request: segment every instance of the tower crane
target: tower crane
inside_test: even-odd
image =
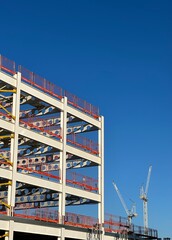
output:
[[[148,172],[146,186],[144,191],[143,185],[141,188],[140,193],[140,199],[144,200],[143,201],[143,215],[144,229],[147,230],[148,228],[148,209],[147,205],[148,199],[147,197],[149,185],[150,179],[152,168],[152,166],[150,166]]]
[[[122,204],[126,213],[128,218],[128,222],[131,227],[132,219],[133,217],[137,217],[136,208],[135,210],[135,205],[132,206],[131,210],[128,210],[128,209],[119,190],[117,186],[114,182],[113,180],[113,185],[115,189]]]

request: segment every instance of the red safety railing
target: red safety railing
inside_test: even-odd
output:
[[[32,118],[23,119],[25,120],[20,119],[20,125],[23,127],[34,130],[37,132],[41,132],[45,135],[48,134],[46,135],[51,136],[60,139],[62,138],[62,131],[59,127],[55,126],[53,126],[49,120],[47,120],[31,117]]]
[[[28,117],[24,119],[23,120],[23,121],[32,123],[33,124],[37,126],[38,127],[45,128],[47,130],[53,130],[57,129],[58,132],[60,129],[57,125],[59,121],[58,122],[56,117],[43,118],[39,117],[35,117],[31,116],[32,117]],[[21,114],[22,116],[22,111]]]
[[[0,167],[2,168],[9,169],[11,166],[12,165],[8,162],[7,162],[0,157]]]
[[[47,179],[53,181],[57,181],[59,182],[61,178],[60,179],[59,172],[59,167],[57,163],[43,163],[35,164],[29,163],[28,160],[26,165],[26,163],[21,165],[19,163],[17,166],[18,172],[25,174],[30,174],[36,177],[39,177]],[[96,179],[83,175],[73,172],[68,172],[67,170],[66,183],[67,185],[78,188],[88,191],[93,192],[98,192],[98,182]],[[23,161],[25,161],[24,158]]]
[[[59,99],[63,98],[62,97],[62,88],[59,87],[43,78],[36,74],[21,66],[19,66],[19,72],[21,72],[21,77],[22,81],[24,81],[37,88],[44,92],[45,92]]]
[[[18,68],[18,69],[21,74],[21,79],[26,82],[32,85],[34,85],[34,81],[33,72],[32,72],[29,70],[25,68],[20,65]]]
[[[104,225],[105,232],[112,232],[123,233],[127,233],[129,229],[130,226],[129,226],[127,218],[122,218],[124,217],[117,216],[110,214],[105,214],[105,218]]]
[[[115,216],[110,214],[106,214],[105,217],[104,228],[105,232],[111,232],[123,234],[128,234],[133,233],[138,234],[144,236],[148,236],[151,238],[158,238],[158,231],[154,229],[149,228],[145,230],[145,228],[140,226],[133,225],[129,226],[126,218],[124,218],[119,216]],[[46,222],[59,223],[60,216],[57,210],[51,210],[48,208],[40,208],[32,209],[26,208],[30,206],[26,204],[24,204],[25,206],[25,210],[15,210],[14,212],[14,216],[16,217],[25,218],[33,220],[43,221]],[[98,222],[99,224],[98,218],[96,218],[79,214],[72,213],[66,212],[65,215],[64,220],[64,224],[67,225],[83,228],[92,229],[96,227],[94,226],[99,226]],[[7,212],[5,211],[0,211],[0,214],[7,214]]]
[[[56,174],[59,174],[59,171],[54,169],[55,173],[54,174],[50,173],[49,167],[51,167],[51,165],[47,164],[40,164],[34,165],[36,164],[32,165],[34,164],[29,164],[27,165],[21,165],[23,166],[19,165],[17,166],[18,172],[20,172],[26,174],[32,174],[37,177],[45,178],[49,180],[53,180],[58,181],[60,180],[60,176]]]
[[[0,211],[0,214],[5,215],[7,215],[7,211]]]
[[[64,95],[67,97],[68,101],[69,104],[76,108],[81,110],[81,111],[94,117],[94,118],[98,118],[99,116],[99,109],[91,104],[71,93],[67,91],[64,91]]]
[[[67,171],[67,178],[66,182],[68,186],[69,185],[73,187],[75,187],[89,191],[98,192],[98,183],[97,179],[92,178],[84,175],[73,172],[71,172]]]
[[[72,94],[67,91],[63,91],[62,88],[48,81],[44,78],[36,74],[20,65],[18,67],[18,71],[21,72],[21,77],[22,81],[23,81],[50,95],[56,97],[54,98],[61,99],[65,95],[68,99],[68,103],[72,106],[93,117],[97,120],[100,116],[98,107],[96,107],[82,99],[77,97],[76,95]],[[14,61],[12,61],[1,55],[0,56],[0,69],[10,74],[10,75],[14,75],[16,72],[16,65]]]
[[[38,208],[34,210],[36,211],[30,209],[22,210],[15,210],[14,215],[15,217],[19,217],[24,218],[35,220],[47,222],[50,222],[59,223],[59,215],[58,211],[54,210],[44,209]],[[84,228],[91,228],[91,229],[96,225],[98,225],[98,219],[93,217],[76,214],[67,212],[65,213],[64,224],[67,225]]]
[[[21,118],[19,121],[21,126],[26,128],[34,130],[37,132],[42,132],[45,136],[47,133],[47,135],[51,137],[51,136],[56,138],[61,139],[62,137],[62,129],[58,127],[60,126],[54,125],[57,123],[53,121],[56,118],[48,119],[43,119],[35,117],[31,117],[23,120]],[[12,115],[6,113],[0,112],[0,118],[3,118],[1,119],[11,121],[12,119]]]
[[[16,73],[16,69],[15,62],[11,60],[7,59],[7,58],[1,55],[0,56],[0,69],[10,74],[10,75],[14,75]]]
[[[65,214],[65,224],[68,225],[79,227],[86,228],[93,228],[97,223],[98,225],[98,219],[93,217],[81,215],[80,214],[76,214],[67,212]]]
[[[41,221],[48,222],[58,223],[59,221],[58,213],[57,211],[53,211],[48,209],[35,209],[35,211],[30,209],[25,209],[27,210],[21,210],[15,211],[14,216],[17,217],[30,219],[35,220]]]
[[[70,134],[68,134],[67,137],[67,142],[70,144],[75,146],[76,147],[86,151],[92,154],[97,155],[99,154],[98,148],[98,144],[93,141],[90,139],[86,138],[74,133]]]
[[[8,107],[8,111],[10,113],[7,113],[7,111],[6,111],[0,106],[1,111],[0,112],[0,118],[4,120],[11,121],[12,119],[11,107],[10,110]],[[3,106],[3,105],[1,102],[0,104]]]

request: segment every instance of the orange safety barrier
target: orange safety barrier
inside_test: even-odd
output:
[[[0,167],[3,168],[8,169],[12,166],[11,165],[10,163],[5,161],[6,160],[0,160]]]
[[[97,155],[99,154],[98,149],[98,144],[94,142],[90,139],[86,138],[74,133],[70,133],[72,134],[68,134],[67,138],[67,142],[73,145],[86,151],[91,153],[92,154]]]
[[[73,172],[71,172],[67,171],[67,178],[66,182],[67,184],[75,187],[75,186],[82,189],[89,191],[99,192],[98,191],[98,181],[96,179],[83,175]]]
[[[21,120],[20,118],[19,122],[25,126],[23,127],[26,127],[30,129],[34,129],[42,132],[56,138],[61,139],[62,137],[62,129],[54,125],[53,119],[45,119],[37,118],[31,117],[33,118],[29,118],[26,120]],[[0,112],[0,116],[2,119],[11,121],[12,120],[12,116],[6,113],[4,113]]]
[[[59,216],[58,211],[54,210],[45,209],[37,208],[39,209],[35,209],[35,211],[30,209],[15,211],[14,216],[17,217],[25,218],[29,219],[42,221],[49,222],[59,223]],[[91,229],[96,226],[98,226],[98,219],[93,217],[77,214],[66,212],[65,214],[64,223],[65,225],[69,225],[77,227],[85,228],[89,228]]]
[[[75,95],[65,90],[64,93],[64,94],[67,98],[68,99],[68,103],[73,106],[90,115],[94,117],[94,118],[98,118],[99,116],[99,109],[91,104],[79,98]]]
[[[21,119],[19,120],[21,124],[24,124],[24,127],[31,129],[34,129],[40,131],[53,137],[55,137],[59,139],[61,139],[62,138],[61,133],[61,129],[60,129],[56,127],[56,131],[52,131],[49,129],[53,126],[47,124],[50,122],[43,120],[38,120],[38,125],[36,121],[34,121],[34,118],[30,118],[26,120],[21,120]],[[42,126],[46,125],[44,126],[46,127],[39,127],[39,125],[40,121]]]
[[[26,120],[26,117],[24,121],[29,122],[37,126],[38,127],[40,127],[45,128],[50,130],[53,129],[53,130],[57,129],[58,132],[60,129],[61,128],[57,127],[57,123],[59,123],[59,122],[56,117],[46,118],[34,117],[30,116],[32,117],[28,117]]]
[[[7,215],[7,211],[0,211],[0,214],[5,215]]]
[[[23,67],[20,64],[19,68],[19,72],[21,72],[21,79],[26,82],[41,90],[42,91],[47,93],[59,99],[63,98],[62,97],[62,88],[59,87],[43,78],[36,74]]]
[[[5,57],[1,55],[0,56],[0,69],[12,75],[14,75],[16,72],[15,62],[11,60],[10,60]]]
[[[3,118],[1,119],[11,121],[12,119],[12,115],[5,113],[4,113],[0,111],[0,118]],[[2,110],[2,109],[1,108],[1,110]]]
[[[19,64],[18,69],[18,70],[21,74],[21,80],[25,82],[52,96],[53,96],[58,99],[62,99],[63,96],[66,96],[68,99],[68,104],[69,104],[87,114],[95,118],[96,119],[98,119],[100,115],[98,107],[96,107],[91,104],[80,98],[79,98],[73,94],[69,93],[68,91],[64,91],[64,94],[62,88],[48,81],[44,78],[43,78],[27,69],[20,65]],[[0,56],[0,69],[10,74],[10,75],[14,75],[16,72],[16,67],[15,62],[8,59],[1,55]]]
[[[158,238],[158,231],[150,228],[146,229],[144,227],[133,225],[133,224],[129,227],[128,222],[127,224],[127,219],[119,216],[115,216],[110,214],[106,214],[107,220],[105,217],[104,228],[105,232],[113,232],[123,234],[127,234],[125,235],[132,233],[138,234],[144,236],[148,236],[152,238]],[[19,217],[24,218],[35,220],[47,222],[59,223],[60,216],[57,210],[55,210],[36,208],[38,209],[35,209],[15,210],[14,215],[15,217]],[[94,228],[98,230],[99,228],[99,222],[97,218],[92,217],[73,213],[65,212],[64,224],[77,227],[93,229]],[[7,214],[7,212],[5,211],[0,211],[0,214]]]
[[[59,181],[60,179],[60,177],[49,173],[44,171],[41,171],[41,163],[40,165],[39,163],[39,167],[40,169],[38,170],[37,171],[38,167],[38,166],[37,164],[37,168],[36,170],[34,165],[30,166],[19,166],[18,164],[17,169],[19,169],[19,171],[22,170],[24,170],[21,172],[30,174],[32,173],[40,175],[41,177],[46,176],[44,177],[48,177],[48,179],[54,179]],[[45,164],[44,165],[45,167]]]
[[[44,221],[44,218],[46,222],[48,219],[48,222],[54,222],[58,223],[59,221],[59,216],[58,211],[46,209],[36,209],[35,212],[35,217],[36,215],[37,219],[41,219],[41,221]]]
[[[36,209],[35,211],[30,209],[25,209],[27,210],[21,210],[17,211],[17,209],[14,214],[15,217],[19,217],[24,218],[35,220],[41,221],[48,222],[58,223],[59,222],[58,213],[57,211],[53,211],[48,209]]]
[[[93,217],[81,215],[80,214],[76,214],[67,212],[65,214],[65,223],[66,225],[70,225],[78,227],[87,228],[94,228],[92,227],[98,224],[98,219]]]
[[[105,232],[114,232],[126,234],[128,231],[130,226],[129,226],[127,218],[124,218],[122,217],[109,214],[105,214],[105,218],[104,225]]]

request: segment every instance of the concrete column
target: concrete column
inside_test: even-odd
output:
[[[8,238],[7,236],[8,240],[13,240],[14,238],[13,239],[14,233],[14,221],[10,220],[9,223],[9,235]]]
[[[101,127],[98,132],[98,138],[99,148],[99,152],[101,159],[101,163],[98,167],[98,181],[99,193],[101,197],[101,201],[98,205],[98,213],[99,223],[102,227],[103,232],[104,231],[103,229],[104,217],[104,118],[102,115],[100,119],[101,123]]]
[[[66,143],[67,125],[67,109],[66,111],[67,103],[67,99],[65,96],[63,99],[64,106],[63,104],[63,108],[64,107],[62,112],[61,113],[61,124],[63,135],[62,133],[63,148],[61,153],[60,154],[60,173],[61,177],[62,191],[59,195],[59,213],[60,223],[64,224],[65,210],[65,206],[66,200],[65,202],[66,196],[66,189],[65,191],[66,185]],[[63,239],[63,238],[64,237],[60,238]]]
[[[14,138],[11,139],[11,162],[13,163],[12,172],[12,183],[10,191],[10,203],[9,203],[11,206],[11,214],[13,217],[13,210],[15,205],[15,201],[16,183],[16,175],[17,169],[18,151],[18,137],[19,121],[20,103],[20,90],[21,78],[21,74],[19,71],[17,74],[17,89],[16,87],[17,92],[13,94],[13,100],[12,113],[15,117],[14,124],[14,129],[15,135],[14,133]]]

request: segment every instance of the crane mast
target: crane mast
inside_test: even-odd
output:
[[[145,190],[144,191],[143,185],[140,192],[140,197],[143,201],[143,218],[145,232],[148,228],[148,208],[147,204],[148,200],[147,196],[148,192],[149,185],[151,173],[152,167],[151,165],[149,168],[147,179]]]

